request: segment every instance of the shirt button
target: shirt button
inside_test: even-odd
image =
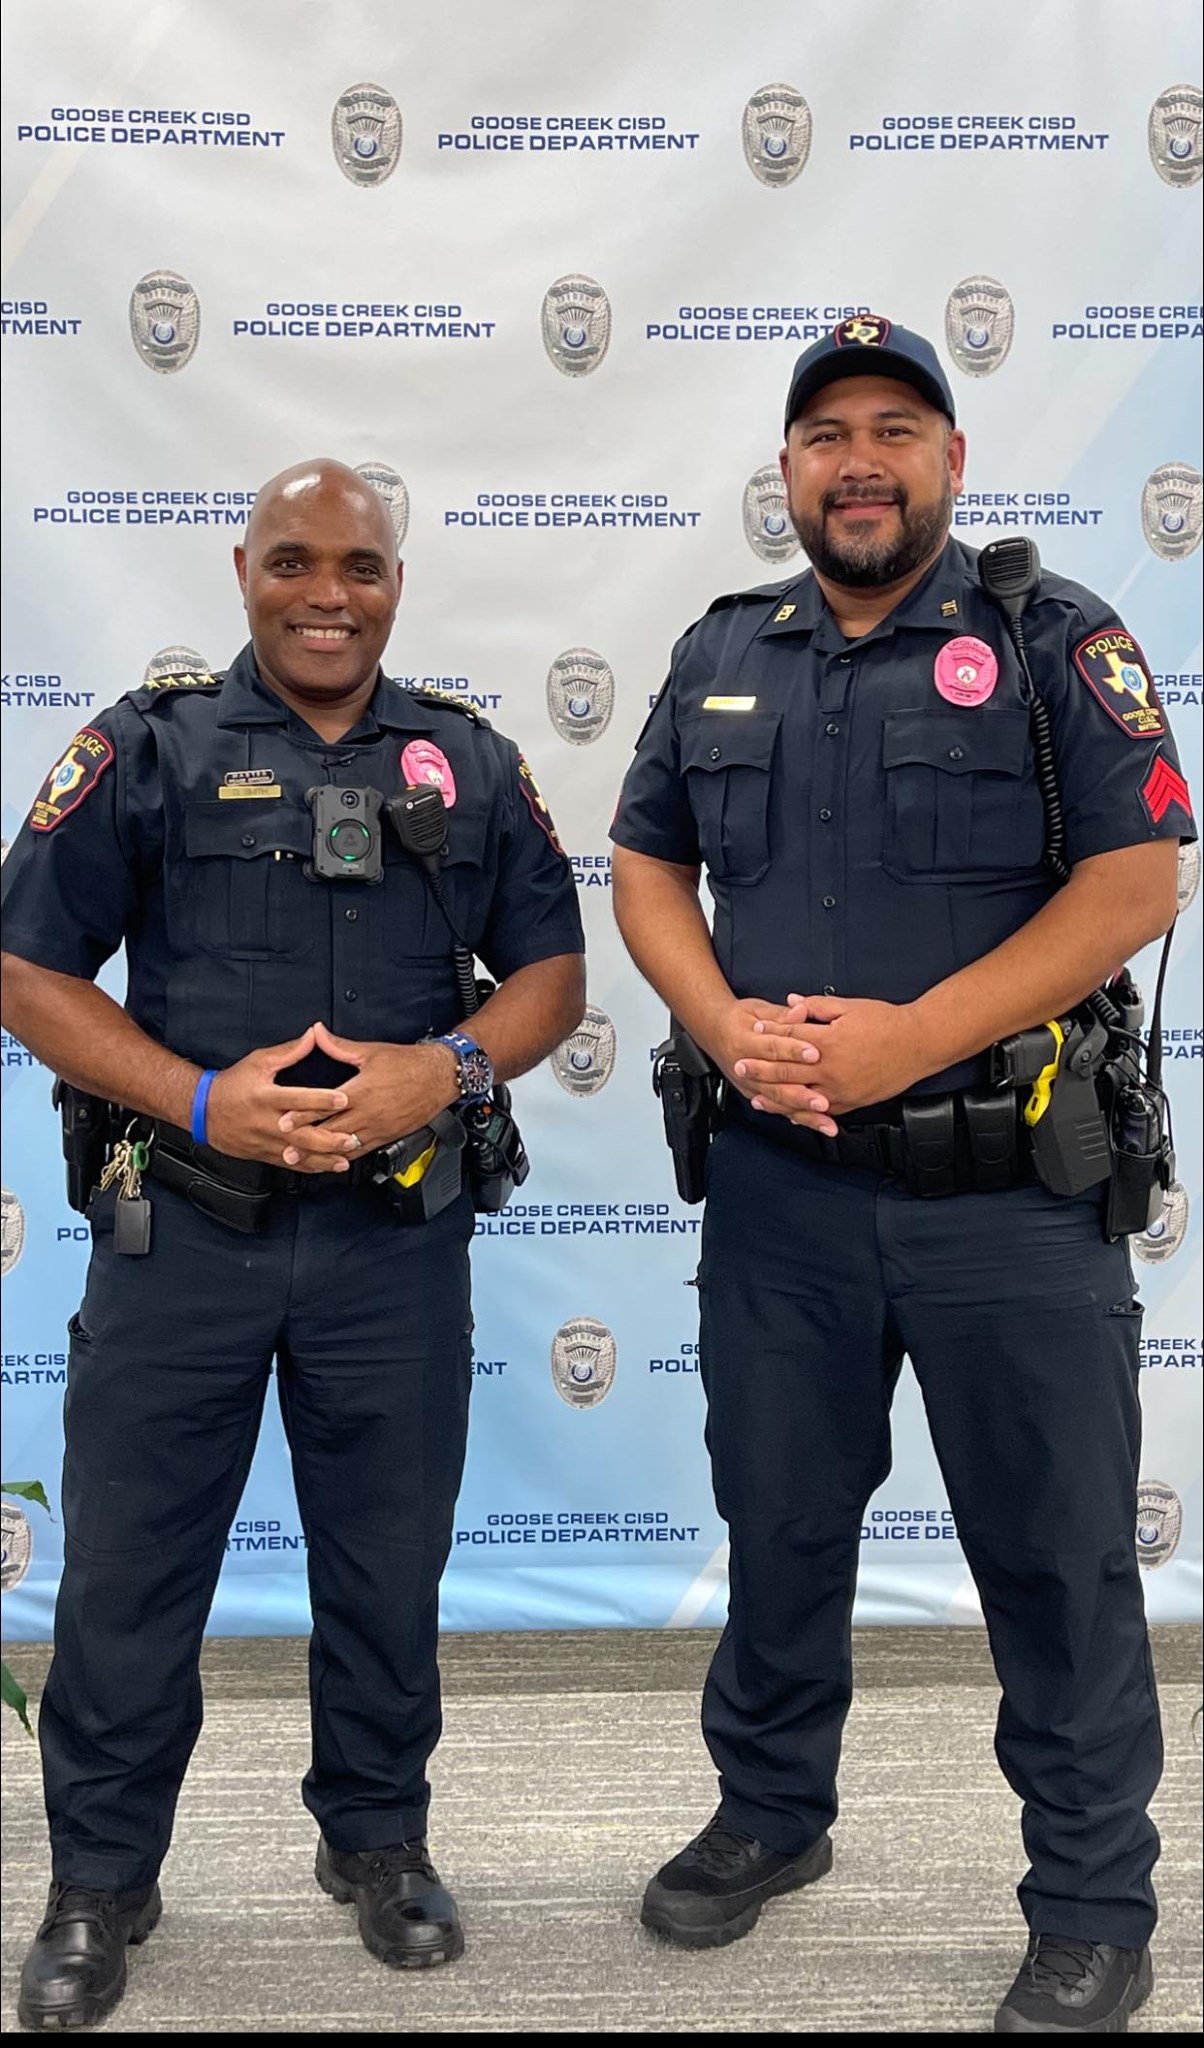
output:
[[[836,906],[836,897],[827,894],[822,900],[824,908],[829,909]]]
[[[355,922],[358,918],[358,910],[355,908],[348,908],[345,912],[345,919],[349,922]]]
[[[959,761],[964,758],[964,750],[959,747],[955,747],[949,750],[949,758],[955,761]]]
[[[251,848],[255,846],[256,842],[256,835],[249,833],[244,833],[241,837],[241,843],[244,848]]]
[[[719,761],[721,758],[721,752],[720,748],[716,746],[711,748],[709,758],[713,761]]]
[[[839,725],[833,722],[829,722],[825,727],[825,731],[828,736],[836,736],[840,733],[841,729]]]
[[[841,665],[849,665],[851,662],[852,656],[846,653],[840,657],[840,661]]]
[[[837,992],[833,985],[825,985],[823,991],[826,996],[835,996]]]
[[[820,809],[818,815],[821,822],[830,822],[833,815],[831,809],[826,807]]]
[[[358,992],[353,988],[349,988],[344,990],[344,999],[349,1002],[354,1002],[357,998]]]

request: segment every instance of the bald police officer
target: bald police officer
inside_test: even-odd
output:
[[[701,1353],[716,1501],[731,1531],[731,1612],[703,1694],[703,1728],[722,1789],[718,1813],[648,1886],[643,1921],[680,1945],[720,1945],[749,1931],[765,1901],[829,1871],[841,1732],[851,1693],[850,1618],[863,1510],[890,1468],[889,1409],[904,1352],[911,1358],[1002,1686],[997,1755],[1023,1806],[1028,1955],[995,2020],[998,2031],[1120,2030],[1149,1989],[1156,1833],[1145,1811],[1160,1774],[1160,1738],[1135,1549],[1139,1315],[1125,1243],[1105,1240],[1099,1190],[1068,1200],[1037,1183],[1015,1103],[1001,1134],[985,1056],[993,1042],[1063,1015],[1174,919],[1177,841],[1194,835],[1173,743],[1140,650],[1107,604],[1079,586],[1046,574],[1024,618],[1031,668],[1050,715],[1069,880],[1060,888],[1043,860],[1047,828],[1020,669],[1004,617],[980,587],[974,552],[949,538],[966,453],[947,378],[930,343],[881,318],[849,320],[799,358],[789,389],[781,464],[791,516],[813,568],[779,585],[720,598],[675,647],[668,681],[639,741],[613,826],[615,913],[634,961],[727,1079],[725,1121],[710,1151],[700,1274]],[[703,866],[716,904],[712,939],[696,893]]]
[[[92,1203],[93,1248],[84,1300],[71,1325],[64,1485],[65,1562],[40,1730],[55,1882],[21,1980],[20,2017],[27,2028],[94,2024],[122,1997],[127,1943],[145,1940],[161,1913],[157,1877],[202,1711],[197,1658],[228,1532],[247,1478],[274,1359],[309,1557],[313,1752],[302,1795],[320,1825],[317,1880],[337,1901],[355,1901],[366,1947],[394,1967],[438,1963],[462,1952],[459,1917],[426,1852],[427,1760],[440,1735],[436,1607],[464,1454],[472,1360],[468,1257],[474,1204],[467,1178],[424,1220],[406,1220],[387,1200],[382,1147],[435,1123],[455,1151],[445,1113],[533,1066],[577,1024],[583,1009],[582,935],[571,870],[516,746],[442,696],[401,688],[379,669],[402,587],[391,518],[382,497],[343,464],[322,459],[291,469],[261,490],[235,559],[252,637],[225,676],[172,675],[133,690],[76,737],[46,782],[5,865],[5,1024],[60,1077],[117,1105],[150,1147],[141,1188],[115,1186]],[[381,813],[408,788],[441,793],[447,823],[437,891]],[[503,982],[476,1015],[466,1016],[457,940]],[[130,978],[124,1009],[93,985],[93,976],[124,941]]]

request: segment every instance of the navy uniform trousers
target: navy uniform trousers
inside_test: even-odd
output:
[[[63,1495],[65,1563],[39,1729],[55,1878],[119,1892],[152,1882],[170,1842],[177,1795],[203,1719],[198,1654],[227,1539],[248,1476],[274,1357],[307,1553],[313,1624],[310,1658],[312,1761],[302,1796],[335,1849],[367,1850],[425,1833],[427,1761],[442,1728],[436,1656],[438,1583],[447,1557],[465,1447],[472,1365],[468,1246],[474,1218],[467,1193],[430,1223],[402,1227],[377,1191],[324,1183],[312,1195],[274,1200],[266,1234],[243,1236],[201,1215],[180,1196],[148,1181],[154,1212],[150,1255],[115,1255],[110,1214],[97,1220],[84,1302],[71,1327]],[[277,1825],[250,1788],[246,1827],[274,1840]]]
[[[1018,1893],[1031,1929],[1139,1949],[1156,1920],[1151,1878],[1159,1838],[1145,1811],[1162,1769],[1160,1727],[1135,1548],[1140,1318],[1125,1244],[1104,1241],[1097,1197],[1062,1201],[1039,1187],[924,1201],[877,1175],[816,1164],[739,1125],[722,1130],[711,1148],[700,1276],[701,1353],[716,1501],[731,1533],[731,1612],[703,1693],[703,1732],[721,1778],[723,1816],[784,1855],[800,1852],[834,1820],[841,1734],[852,1691],[850,1622],[861,1528],[868,1499],[890,1471],[889,1407],[904,1352],[911,1358],[964,1553],[979,1591],[1002,1693],[995,1748],[1006,1779],[1020,1798],[1028,1869]]]

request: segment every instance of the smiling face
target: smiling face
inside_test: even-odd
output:
[[[396,612],[401,584],[392,519],[383,498],[351,469],[324,460],[299,466],[266,485],[256,499],[243,545],[235,549],[235,562],[248,614],[256,660],[264,680],[287,700],[301,707],[333,706],[371,691]]]
[[[886,377],[859,375],[837,380],[817,392],[791,427],[780,460],[793,524],[817,574],[849,589],[892,585],[923,567],[943,546],[950,527],[953,499],[962,488],[965,437],[909,385]]]

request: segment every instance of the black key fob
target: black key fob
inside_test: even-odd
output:
[[[144,1197],[117,1199],[114,1212],[114,1249],[117,1254],[140,1256],[149,1253],[151,1238],[152,1204]]]

